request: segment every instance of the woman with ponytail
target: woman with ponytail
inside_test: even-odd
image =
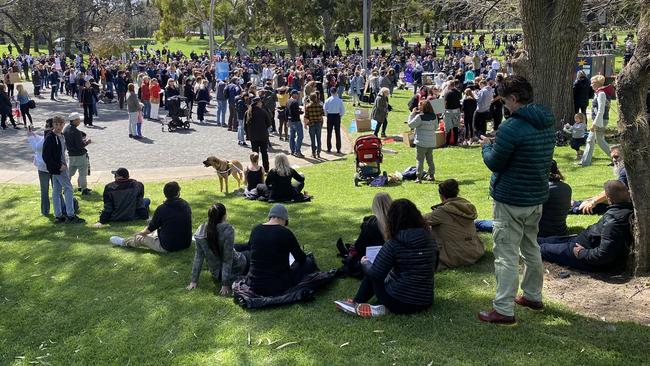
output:
[[[217,202],[211,206],[208,212],[208,221],[202,224],[195,233],[196,249],[192,271],[190,284],[186,287],[188,291],[196,288],[204,260],[207,261],[208,268],[214,281],[221,281],[220,295],[229,295],[231,291],[231,286],[236,277],[246,273],[248,266],[248,260],[245,252],[239,252],[234,250],[234,242],[235,232],[233,226],[227,222],[227,215],[225,206]]]

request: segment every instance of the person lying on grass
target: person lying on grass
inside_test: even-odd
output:
[[[177,182],[172,181],[165,184],[163,190],[166,200],[155,211],[152,219],[147,227],[133,236],[128,238],[124,238],[117,236],[112,236],[109,241],[116,246],[131,247],[144,247],[160,253],[174,252],[188,248],[191,243],[192,230],[191,223],[191,209],[188,203],[184,200],[180,198],[180,187]]]
[[[286,207],[281,204],[275,204],[269,211],[267,222],[256,226],[251,232],[249,242],[250,254],[249,271],[245,282],[255,294],[265,296],[275,296],[280,295],[300,282],[306,274],[313,272],[315,265],[307,256],[301,248],[294,234],[288,229],[289,217]],[[289,254],[296,260],[291,266]]]
[[[621,182],[616,180],[609,180],[604,185],[604,189],[609,206],[607,210],[597,223],[588,227],[577,236],[538,238],[542,259],[547,261],[574,268],[587,271],[614,271],[624,269],[632,239],[630,227],[630,218],[633,213],[633,208],[627,187]]]
[[[605,191],[603,191],[595,196],[583,201],[574,201],[570,213],[575,214],[593,214],[600,215],[607,211],[608,207]],[[610,156],[612,160],[614,174],[617,178],[617,180],[623,183],[627,188],[628,184],[627,176],[624,164],[624,158],[622,149],[620,145],[612,145],[610,148]]]
[[[395,314],[410,314],[428,309],[433,304],[434,286],[434,270],[437,264],[438,256],[438,249],[419,210],[412,202],[406,199],[398,199],[392,203],[389,209],[386,230],[388,239],[372,262],[365,256],[360,260],[365,276],[354,298],[335,302],[338,309],[364,317],[374,317],[384,315],[387,309]],[[375,296],[377,300],[377,306],[366,303]]]
[[[236,277],[245,274],[248,269],[248,265],[250,252],[246,251],[242,252],[236,251],[234,244],[235,232],[233,226],[227,222],[227,216],[226,207],[221,203],[216,202],[208,211],[208,220],[199,227],[194,234],[196,245],[191,277],[191,281],[186,288],[190,290],[196,288],[204,260],[206,261],[214,282],[221,281],[220,295],[226,296],[230,294],[232,285]]]
[[[424,215],[424,220],[431,228],[432,237],[438,245],[439,253],[439,263],[436,270],[439,270],[474,264],[483,256],[485,249],[477,234],[474,224],[477,214],[476,207],[466,199],[458,197],[459,189],[458,182],[454,179],[448,179],[439,184],[438,191],[441,203],[435,206],[431,207],[432,211]]]
[[[363,278],[363,271],[360,262],[361,258],[366,255],[366,248],[370,246],[382,246],[386,240],[385,229],[388,210],[392,202],[392,199],[389,194],[381,192],[375,195],[372,204],[372,209],[373,215],[364,217],[357,240],[352,245],[348,244],[344,244],[340,237],[337,242],[337,247],[339,254],[343,259],[343,264],[341,271],[347,275],[357,278]]]

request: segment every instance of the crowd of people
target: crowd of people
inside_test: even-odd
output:
[[[493,222],[478,221],[475,205],[459,196],[459,183],[451,178],[438,184],[439,203],[424,215],[411,201],[378,194],[372,202],[372,216],[364,218],[358,240],[348,246],[339,240],[337,247],[344,264],[340,271],[362,280],[355,297],[335,302],[340,309],[364,317],[381,316],[388,310],[394,313],[415,313],[433,305],[434,271],[475,264],[486,251],[476,231],[493,230],[497,290],[492,310],[479,313],[480,321],[509,325],[515,323],[514,304],[537,310],[542,309],[543,259],[584,270],[613,270],[619,268],[629,250],[631,206],[621,148],[604,144],[604,129],[607,125],[610,92],[599,75],[591,79],[593,126],[585,139],[586,104],[577,102],[575,124],[565,126],[583,166],[590,164],[595,142],[611,156],[618,181],[606,181],[603,193],[583,201],[571,202],[571,192],[552,157],[556,140],[554,116],[546,106],[535,104],[531,84],[520,76],[507,76],[509,67],[485,50],[484,41],[455,48],[451,38],[444,56],[436,56],[436,37],[392,55],[380,50],[370,57],[368,70],[361,67],[359,54],[340,55],[312,50],[311,58],[278,58],[261,49],[252,57],[220,52],[216,60],[229,62],[231,70],[227,79],[218,78],[206,55],[165,52],[142,57],[102,60],[93,56],[85,63],[81,55],[71,59],[60,56],[31,58],[35,95],[48,86],[55,101],[60,90],[79,100],[85,114],[71,113],[66,120],[59,115],[47,121],[43,137],[27,129],[41,183],[41,214],[49,215],[49,190],[51,181],[55,222],[81,223],[71,178],[78,174],[78,188],[82,195],[91,194],[86,181],[89,164],[87,147],[92,140],[78,129],[81,122],[92,127],[98,103],[116,92],[119,107],[128,111],[129,137],[141,138],[143,119],[158,119],[160,108],[178,94],[197,105],[197,120],[204,121],[206,109],[215,96],[217,124],[235,133],[239,145],[252,145],[251,164],[244,170],[247,196],[279,202],[304,200],[305,177],[290,166],[285,154],[276,154],[272,169],[267,152],[270,132],[288,138],[292,156],[302,157],[303,128],[308,128],[313,158],[321,157],[321,129],[327,120],[327,150],[341,151],[340,125],[345,109],[340,96],[347,91],[354,104],[372,104],[372,118],[378,122],[373,134],[385,136],[391,106],[389,100],[395,88],[413,86],[414,95],[409,104],[408,125],[414,129],[417,160],[417,181],[434,180],[435,168],[432,155],[440,114],[443,119],[446,144],[481,143],[484,163],[493,172],[489,192],[494,201]],[[196,287],[204,261],[220,287],[219,294],[230,295],[234,279],[243,276],[247,285],[260,296],[281,296],[316,268],[288,226],[290,213],[282,203],[270,208],[266,223],[254,227],[246,245],[236,244],[225,206],[217,202],[209,208],[206,221],[192,234],[192,209],[180,196],[181,186],[173,181],[164,186],[165,201],[155,209],[151,220],[143,230],[127,238],[112,236],[110,240],[115,246],[147,248],[162,253],[188,249],[194,236],[196,251],[188,291]],[[150,201],[145,195],[143,184],[131,178],[127,168],[114,170],[115,180],[104,187],[102,212],[94,226],[100,228],[111,222],[148,219]],[[567,236],[566,216],[572,206],[575,213],[602,212],[604,217],[576,237]],[[519,257],[524,261],[523,295],[517,295]],[[12,102],[4,84],[0,90],[0,103]],[[369,246],[382,247],[372,260],[366,253]],[[435,75],[432,86],[424,86],[423,74]],[[584,154],[580,155],[581,138],[588,145]],[[442,113],[435,111],[438,99],[442,100]],[[488,134],[488,120],[492,120],[492,134]],[[428,166],[428,175],[424,176],[424,160]],[[577,95],[591,95],[583,90]]]

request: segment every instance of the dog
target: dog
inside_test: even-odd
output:
[[[228,179],[231,174],[237,182],[239,189],[241,186],[241,182],[243,179],[243,166],[239,161],[235,160],[223,160],[213,156],[211,156],[206,158],[206,159],[203,163],[205,167],[213,167],[217,172],[219,178],[220,188],[220,192],[223,192],[224,184],[225,181],[226,194],[229,192],[228,185]]]

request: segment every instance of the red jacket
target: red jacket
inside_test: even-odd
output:
[[[160,93],[161,89],[158,83],[154,85],[151,85],[149,89],[150,93],[150,99],[152,103],[159,103],[160,99]]]
[[[150,92],[149,83],[143,82],[141,86],[141,93],[140,97],[141,101],[149,101],[150,99]]]

